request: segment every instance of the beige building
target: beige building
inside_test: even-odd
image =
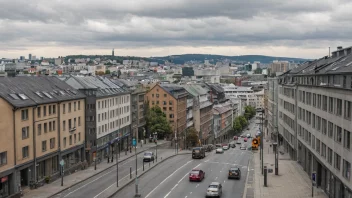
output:
[[[79,93],[56,77],[44,76],[46,77],[13,77],[9,78],[5,77],[0,78],[0,106],[2,114],[0,121],[0,178],[1,182],[0,189],[2,196],[10,196],[19,193],[19,186],[26,187],[33,181],[42,182],[46,179],[53,179],[59,176],[59,162],[62,158],[65,163],[64,168],[66,173],[74,171],[83,160],[84,130],[84,101],[85,95]]]
[[[290,63],[287,61],[279,61],[275,60],[277,61],[272,61],[274,62],[270,64],[269,69],[270,67],[270,72],[271,74],[275,74],[277,72],[281,72],[281,73],[285,72],[289,70]]]

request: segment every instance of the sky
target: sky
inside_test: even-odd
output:
[[[22,55],[27,57],[30,53],[39,57],[53,57],[82,54],[89,55],[104,55],[111,54],[111,50],[115,48],[115,55],[128,56],[142,56],[146,57],[193,53],[229,55],[263,55],[287,57],[312,58],[317,58],[328,55],[330,46],[333,52],[337,46],[349,47],[352,43],[352,1],[348,0],[124,0],[0,0],[0,57],[17,58]]]

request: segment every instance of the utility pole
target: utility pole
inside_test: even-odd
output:
[[[136,165],[136,169],[135,184],[135,196],[133,197],[141,197],[141,196],[138,192],[138,182],[137,167],[138,169],[137,164],[137,150],[136,152],[137,143],[135,138],[133,138],[132,143],[132,144],[135,148]]]
[[[261,113],[262,113],[261,118],[261,123],[262,127],[261,132],[261,140],[260,144],[261,150],[260,154],[261,156],[261,170],[262,170],[261,172],[263,176],[264,173],[264,162],[263,155],[264,151],[263,153],[264,137],[264,130],[263,125],[264,127],[264,122],[263,118],[264,110],[262,110]]]
[[[119,164],[118,159],[118,152],[116,152],[116,162],[117,166],[115,167],[117,167],[116,172],[117,183],[117,187],[119,187],[118,184],[119,179],[118,174],[118,162]],[[119,145],[117,142],[117,146],[119,149]]]

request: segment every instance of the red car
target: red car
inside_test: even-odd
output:
[[[195,169],[191,171],[189,175],[189,180],[192,181],[201,181],[203,180],[205,176],[205,172],[201,170],[197,170]]]
[[[236,140],[239,138],[236,136],[235,135],[233,139]]]
[[[247,142],[248,139],[246,138],[244,138],[244,142]]]

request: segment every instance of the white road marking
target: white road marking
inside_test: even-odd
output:
[[[187,198],[187,196],[184,197]]]
[[[224,180],[224,184],[226,181],[227,180]]]
[[[192,161],[188,161],[187,163],[180,167],[170,175],[166,178],[160,183],[158,184],[160,185],[158,185],[151,191],[145,196],[145,198],[149,197],[154,191],[168,179],[171,177],[178,171],[188,164],[194,160],[190,160]]]
[[[199,185],[198,183],[196,186],[196,189]]]
[[[165,195],[164,198],[168,197],[168,196],[172,191],[174,189],[179,185],[177,184],[168,192],[169,193]]]

